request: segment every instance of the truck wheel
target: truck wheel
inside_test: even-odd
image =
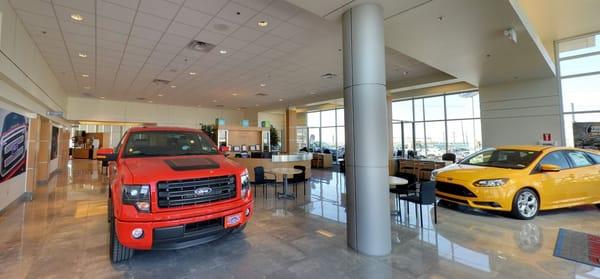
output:
[[[109,253],[112,263],[118,263],[129,259],[134,255],[134,250],[126,247],[121,244],[117,236],[115,229],[115,222],[114,217],[112,212],[113,211],[109,212],[110,220],[110,230]]]
[[[539,210],[539,200],[537,194],[533,190],[525,188],[526,189],[522,189],[516,193],[513,201],[511,214],[517,219],[528,220],[533,219],[537,214]]]

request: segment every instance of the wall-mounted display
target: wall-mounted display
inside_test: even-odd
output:
[[[25,116],[5,110],[0,108],[0,179],[0,183],[10,179],[26,171],[27,145],[27,140],[28,120]]]
[[[577,122],[573,124],[574,146],[578,148],[600,150],[600,122]]]
[[[58,136],[59,130],[58,128],[53,126],[52,128],[51,143],[51,150],[50,159],[53,160],[57,158],[58,146]]]

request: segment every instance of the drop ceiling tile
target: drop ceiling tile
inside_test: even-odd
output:
[[[173,21],[167,31],[168,33],[177,35],[188,38],[190,40],[195,37],[194,36],[198,34],[200,30],[200,28],[180,23],[174,22]]]
[[[128,23],[132,23],[136,12],[136,10],[123,7],[123,6],[116,5],[112,3],[101,1],[97,1],[97,9],[96,13],[98,15],[110,18]],[[144,0],[143,2],[149,1],[148,0]]]
[[[220,18],[215,17],[210,21],[205,29],[214,32],[226,35],[228,35],[236,31],[239,27],[239,25]]]
[[[169,25],[170,21],[166,19],[157,16],[142,12],[138,12],[135,18],[135,22],[134,23],[135,25],[160,31],[163,31],[167,29]]]
[[[26,11],[18,10],[17,9],[17,13],[25,25],[29,25],[48,29],[59,30],[59,27],[55,17],[45,16],[34,14]]]
[[[269,34],[265,34],[259,38],[254,42],[255,44],[263,46],[268,47],[270,48],[282,43],[285,40],[282,38]]]
[[[94,13],[95,7],[95,1],[93,0],[79,0],[75,1],[69,0],[54,0],[51,2],[55,5],[72,8],[72,9],[89,13]]]
[[[248,45],[248,42],[232,38],[233,37],[229,37],[224,40],[224,41],[220,43],[218,47],[221,47],[226,49],[232,49],[237,50],[241,49],[247,45]]]
[[[137,5],[138,7],[139,0],[97,0],[100,1],[109,2],[115,4],[116,4],[133,9],[137,10]]]
[[[287,39],[291,38],[303,31],[305,31],[303,29],[292,24],[286,23],[288,22],[284,22],[270,32],[272,34]]]
[[[176,14],[179,9],[180,5],[172,3],[167,1],[159,0],[143,0],[140,5],[139,10],[144,11],[144,12],[170,20],[174,18]]]
[[[177,35],[169,33],[165,33],[163,37],[160,41],[159,44],[167,44],[175,47],[179,49],[180,50],[187,46],[191,40],[191,38],[184,37]]]
[[[97,16],[96,23],[97,27],[103,29],[123,34],[129,34],[130,28],[131,28],[131,24],[120,21],[105,17],[101,16]]]
[[[37,1],[10,0],[12,6],[17,10],[21,10],[36,14],[45,16],[54,17],[54,13],[51,4],[46,2]]]
[[[99,29],[98,32],[98,43],[102,43],[103,41],[122,44],[124,45],[127,41],[128,36],[124,34],[108,31],[103,29]]]
[[[233,2],[229,2],[217,15],[219,17],[232,22],[239,24],[243,24],[256,15],[258,11],[238,4]]]
[[[324,19],[312,13],[303,11],[298,13],[294,16],[288,20],[288,22],[297,26],[310,29],[325,25],[340,24],[336,22],[331,22]]]
[[[205,53],[200,51],[192,50],[194,49],[185,48],[181,51],[180,55],[187,58],[191,58],[196,59],[204,55],[205,55]]]
[[[236,39],[247,41],[253,41],[255,40],[262,35],[263,35],[263,33],[251,28],[245,26],[241,26],[240,28],[230,35],[232,37]]]
[[[207,30],[202,30],[195,38],[195,40],[197,40],[217,45],[218,44],[223,41],[226,37],[226,35],[209,31]]]
[[[264,46],[259,45],[252,43],[243,48],[243,51],[253,54],[260,54],[268,50],[268,48]]]
[[[158,39],[147,39],[135,36],[130,36],[128,41],[128,45],[131,46],[138,48],[143,48],[149,50],[150,50],[158,43]]]
[[[276,46],[275,45],[275,49],[290,53],[294,52],[304,47],[303,46],[303,45],[296,43],[292,41],[284,41],[284,42]]]
[[[192,1],[186,1],[185,6],[192,9],[199,11],[205,12],[210,14],[213,15],[217,14],[227,2],[228,1],[220,0],[196,0]]]
[[[279,1],[274,1],[268,6],[263,10],[263,13],[267,14],[285,21],[289,19],[300,12],[301,9],[287,2],[282,0],[277,0]]]
[[[149,40],[159,40],[162,34],[162,32],[147,28],[139,26],[134,25],[133,30],[132,28],[131,36],[138,37]]]
[[[188,25],[202,28],[206,26],[207,23],[211,20],[212,16],[208,14],[190,9],[186,8],[182,8],[179,12],[175,18],[175,22],[183,23]]]
[[[269,5],[272,1],[273,0],[234,0],[232,1],[242,5],[253,9],[258,11],[262,10]]]
[[[156,52],[168,53],[174,55],[175,55],[183,48],[172,45],[164,43],[160,43],[156,46],[155,51]],[[154,54],[155,53],[151,54],[154,55]]]
[[[94,35],[94,28],[91,26],[79,24],[68,21],[60,21],[59,23],[63,32],[66,32],[80,35],[85,36],[89,36],[93,37]]]

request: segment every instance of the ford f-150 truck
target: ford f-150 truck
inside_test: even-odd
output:
[[[108,216],[110,228],[110,256],[113,263],[126,260],[132,257],[135,250],[166,249],[177,249],[205,243],[222,237],[230,233],[242,231],[253,212],[253,195],[250,190],[247,169],[228,159],[218,152],[215,143],[201,131],[194,129],[163,127],[137,127],[128,129],[113,153],[106,156],[109,163],[109,179]]]

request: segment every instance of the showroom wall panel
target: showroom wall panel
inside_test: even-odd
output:
[[[105,121],[136,122],[157,123],[158,125],[192,127],[195,128],[199,127],[199,123],[208,124],[213,124],[216,118],[224,118],[227,124],[239,125],[244,115],[242,111],[222,109],[200,108],[180,106],[152,104],[148,104],[136,102],[132,102],[101,100],[89,98],[69,98],[68,103],[68,111],[67,118],[73,120]]]
[[[489,147],[510,144],[538,144],[542,137],[543,133],[551,133],[554,141],[559,145],[563,144],[560,121],[560,100],[557,80],[553,78],[546,78],[493,85],[480,87],[480,94],[482,126],[482,139],[484,147]]]

